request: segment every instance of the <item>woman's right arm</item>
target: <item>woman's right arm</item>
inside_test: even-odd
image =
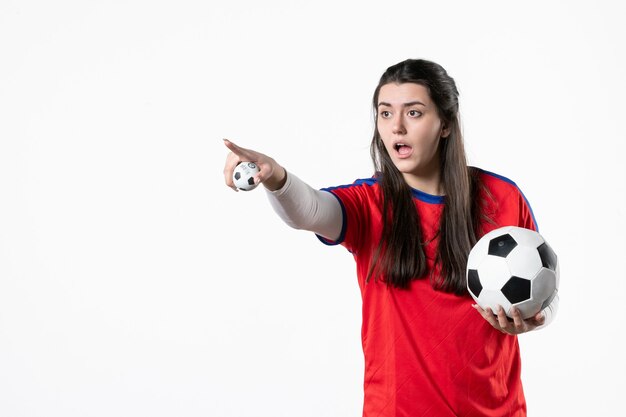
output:
[[[226,185],[237,191],[232,179],[233,172],[238,163],[242,161],[254,162],[260,169],[260,173],[255,177],[255,183],[261,183],[265,186],[270,203],[278,215],[290,226],[297,229],[309,230],[330,240],[337,240],[341,233],[343,218],[341,207],[337,198],[328,192],[314,189],[293,174],[288,172],[273,159],[261,153],[240,147],[225,139],[225,144],[231,151],[227,157],[224,172]]]

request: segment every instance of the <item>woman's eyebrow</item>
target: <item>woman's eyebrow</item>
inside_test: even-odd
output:
[[[412,101],[403,104],[403,107],[408,107],[414,105],[421,105],[425,107],[427,106],[423,103],[419,101]],[[378,107],[383,106],[393,107],[390,104],[386,102],[379,102]]]

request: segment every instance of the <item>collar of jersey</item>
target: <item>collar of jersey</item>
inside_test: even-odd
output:
[[[419,200],[426,203],[435,204],[443,204],[445,201],[445,196],[434,195],[427,193],[415,188],[411,188],[412,195]],[[362,183],[369,184],[367,185],[372,185],[378,182],[378,179],[374,177],[371,178],[356,180],[355,184]]]
[[[418,189],[412,188],[411,189],[412,193],[414,197],[421,201],[428,203],[435,204],[443,204],[445,201],[445,196],[442,196],[429,194]]]

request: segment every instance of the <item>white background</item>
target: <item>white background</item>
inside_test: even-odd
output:
[[[312,234],[289,229],[274,215],[262,190],[236,194],[223,185],[224,136],[270,155],[315,187],[343,184],[373,174],[368,149],[373,127],[370,100],[380,74],[389,66],[407,58],[426,58],[442,64],[458,83],[469,162],[516,180],[532,205],[541,230],[561,259],[561,309],[555,322],[545,330],[520,336],[525,390],[530,416],[623,416],[624,375],[626,371],[623,312],[626,196],[624,158],[625,32],[617,1],[581,2],[358,2],[56,1],[0,1],[0,416],[356,416],[361,414],[363,361],[360,345],[360,301],[352,257],[342,248],[325,248]]]

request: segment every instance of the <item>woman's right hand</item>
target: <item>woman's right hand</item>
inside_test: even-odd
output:
[[[224,139],[224,144],[230,151],[227,156],[224,171],[225,181],[226,185],[236,191],[239,191],[233,182],[233,173],[236,166],[242,161],[253,162],[259,167],[260,171],[254,178],[255,184],[263,183],[266,188],[272,191],[279,189],[283,186],[286,180],[286,170],[281,166],[272,158],[252,150],[240,147],[227,139]]]

